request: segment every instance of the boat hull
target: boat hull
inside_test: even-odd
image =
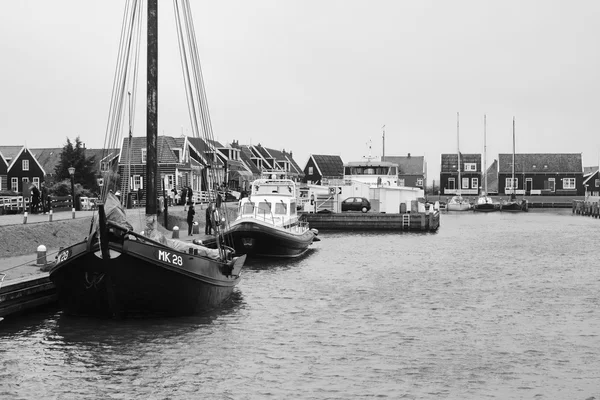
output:
[[[468,211],[472,208],[470,204],[466,203],[447,203],[446,208],[447,211]]]
[[[498,211],[500,210],[500,206],[499,204],[491,203],[485,203],[483,204],[475,204],[473,207],[473,211],[478,212],[493,212]]]
[[[288,228],[278,227],[274,225],[250,218],[246,218],[233,222],[224,234],[225,243],[232,246],[237,253],[257,257],[274,257],[291,258],[300,256],[306,252],[315,238],[315,233],[309,229],[293,226]]]
[[[507,212],[521,212],[528,211],[528,207],[526,202],[521,202],[515,201],[513,202],[509,202],[502,204],[501,205],[500,211]]]
[[[215,308],[230,296],[240,279],[239,274],[244,261],[241,257],[229,265],[208,258],[180,252],[146,243],[126,239],[123,243],[109,243],[111,258],[106,260],[102,259],[98,246],[93,246],[85,242],[80,243],[65,249],[59,253],[56,264],[50,272],[50,277],[57,289],[59,301],[64,311],[70,314],[111,317],[188,315],[202,312]]]

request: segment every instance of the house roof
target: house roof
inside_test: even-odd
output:
[[[42,172],[45,176],[46,173],[43,167],[39,162],[32,151],[24,146],[21,146],[19,151],[18,151],[16,155],[12,156],[11,162],[10,162],[8,167],[8,171],[10,171],[16,163],[16,162],[24,152],[28,152],[32,155],[31,156]]]
[[[207,141],[201,138],[197,137],[188,137],[187,139],[189,144],[198,154],[202,159],[202,161],[208,164],[208,159],[206,156],[207,153],[211,153],[216,152],[215,145],[220,145],[217,147],[224,147],[218,142],[209,140]],[[218,165],[224,165],[222,161],[218,156],[216,159],[212,161]]]
[[[599,166],[588,166],[584,167],[584,176],[595,172],[599,170]]]
[[[458,156],[456,153],[451,153],[447,154],[441,154],[441,173],[452,173],[457,172]],[[467,153],[461,153],[461,165],[462,163],[461,171],[464,171],[464,163],[476,163],[478,168],[477,172],[481,172],[480,165],[481,167],[481,154]]]
[[[334,177],[343,178],[344,172],[344,164],[340,156],[334,155],[322,155],[312,154],[311,157],[323,177]]]
[[[51,175],[54,174],[55,168],[60,162],[62,150],[62,148],[37,148],[35,149],[31,149],[31,152],[38,161],[46,173]]]
[[[585,175],[584,174],[585,178],[583,182],[584,185],[589,184],[590,181],[592,180],[599,179],[600,177],[600,171],[597,169],[593,171]]]
[[[15,158],[21,151],[24,146],[20,145],[22,146],[0,146],[0,152],[7,163],[8,164],[10,165],[11,163]]]
[[[248,168],[254,175],[258,175],[262,174],[260,170],[252,160],[253,155],[251,149],[247,146],[244,145],[240,146],[240,156],[241,160],[245,163]]]
[[[399,174],[406,175],[423,175],[425,170],[425,161],[424,156],[415,156],[409,155],[407,156],[384,156],[380,159],[383,161],[391,162],[399,166]]]
[[[582,157],[581,153],[559,153],[555,154],[533,153],[521,153],[515,155],[515,173],[543,173],[547,172],[558,173],[583,173],[582,161]],[[512,173],[512,153],[510,154],[499,154],[499,173]]]
[[[157,153],[158,163],[163,164],[175,164],[179,163],[179,160],[173,151],[174,148],[182,147],[181,143],[174,138],[169,136],[158,136],[157,145]],[[142,160],[142,149],[146,149],[146,137],[134,137],[131,138],[131,164],[145,164]],[[119,164],[124,164],[128,163],[129,147],[129,138],[125,137],[122,142],[121,153],[119,159]]]

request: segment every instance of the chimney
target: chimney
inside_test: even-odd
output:
[[[410,152],[409,154],[408,152],[408,158],[412,157],[411,156]]]

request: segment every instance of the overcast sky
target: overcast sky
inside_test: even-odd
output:
[[[367,142],[372,139],[372,156],[382,156],[382,125],[386,131],[385,155],[425,155],[428,164],[429,180],[439,180],[440,155],[457,151],[456,113],[460,111],[460,150],[464,153],[483,153],[483,114],[487,114],[487,164],[500,154],[512,152],[512,117],[516,118],[516,152],[583,153],[584,166],[597,165],[600,152],[599,117],[600,105],[600,1],[426,1],[282,0],[192,1],[192,5],[198,43],[215,136],[223,143],[234,141],[293,151],[296,160],[303,168],[310,154],[337,154],[346,162],[360,160],[369,153]],[[0,144],[34,147],[60,147],[78,135],[88,147],[99,148],[103,145],[124,5],[124,1],[40,0],[3,1],[0,16]],[[174,136],[190,133],[173,21],[172,1],[159,1],[159,133]],[[144,112],[138,111],[134,136],[145,135]]]

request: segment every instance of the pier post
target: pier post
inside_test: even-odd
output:
[[[47,261],[46,256],[47,252],[47,248],[43,245],[41,245],[37,247],[37,259],[36,263],[39,267],[40,266],[46,265]]]
[[[53,212],[54,211],[50,210],[48,216],[48,221],[51,222],[52,222],[53,218]]]
[[[23,220],[23,224],[26,224],[27,222],[28,213],[26,210],[24,213]]]
[[[73,206],[72,211],[72,219],[75,219],[75,209]]]
[[[427,229],[426,224],[426,216],[425,214],[421,214],[421,231],[425,231]]]
[[[178,226],[174,226],[172,232],[173,232],[172,234],[172,238],[179,238],[179,228]]]

